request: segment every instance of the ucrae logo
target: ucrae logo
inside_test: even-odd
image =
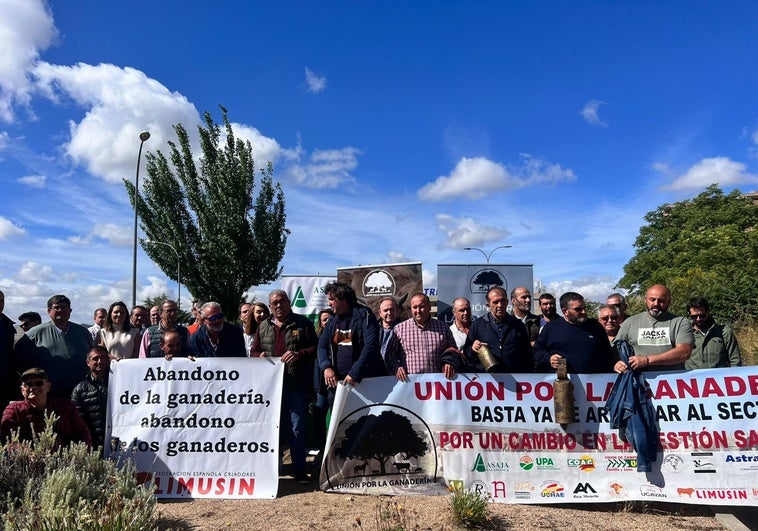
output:
[[[544,498],[565,498],[565,489],[563,485],[557,482],[546,482],[541,485],[540,490],[540,496]]]

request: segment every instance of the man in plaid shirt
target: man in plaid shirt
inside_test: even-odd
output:
[[[417,293],[411,299],[411,318],[395,326],[393,335],[387,348],[385,362],[391,374],[395,374],[399,381],[407,381],[407,374],[432,373],[444,372],[445,376],[450,379],[455,376],[455,370],[452,365],[440,361],[441,356],[447,349],[456,347],[455,340],[448,326],[443,322],[431,317],[431,304],[429,299],[424,293]]]

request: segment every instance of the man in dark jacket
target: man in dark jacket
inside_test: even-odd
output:
[[[309,393],[313,386],[313,364],[318,339],[312,322],[304,316],[292,312],[290,300],[285,291],[277,289],[269,294],[270,317],[260,323],[251,347],[251,357],[278,357],[286,365],[283,384],[283,390],[281,410],[282,414],[282,432],[288,434],[293,469],[296,481],[301,484],[306,484],[310,481],[305,471],[306,458],[305,428]]]
[[[348,284],[340,282],[330,282],[324,289],[330,306],[335,313],[335,317],[329,320],[320,337],[318,348],[318,363],[329,391],[329,405],[333,403],[337,382],[342,380],[345,385],[354,385],[366,377],[387,375],[380,352],[379,327],[372,310],[358,303],[356,294]]]
[[[98,448],[102,454],[104,440],[104,434],[106,422],[107,404],[107,392],[110,361],[109,353],[103,346],[95,346],[90,349],[87,355],[86,364],[90,371],[88,376],[73,389],[71,399],[88,428],[92,439],[92,448]]]
[[[13,321],[4,314],[5,294],[0,290],[0,398],[3,407],[18,397],[18,391],[15,385],[16,378],[13,371],[12,356],[15,340],[15,327]]]
[[[247,357],[243,332],[239,326],[225,321],[225,317],[219,302],[207,302],[199,309],[198,318],[200,325],[197,331],[189,337],[190,356],[201,357]]]
[[[540,372],[550,372],[558,367],[559,360],[565,358],[569,373],[611,373],[618,358],[611,346],[604,328],[597,320],[588,318],[584,297],[574,292],[567,292],[560,297],[560,306],[565,318],[550,321],[541,331],[534,346],[534,355]]]
[[[484,344],[494,357],[496,364],[489,372],[502,373],[529,373],[534,371],[531,349],[526,328],[522,321],[506,312],[508,302],[506,291],[500,287],[494,287],[487,292],[486,297],[489,312],[484,316],[472,322],[463,350],[469,366],[476,372],[486,372],[479,358],[480,350]]]

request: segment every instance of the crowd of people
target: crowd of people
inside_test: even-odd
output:
[[[193,303],[193,322],[188,328],[178,322],[179,310],[175,301],[167,300],[159,307],[134,306],[130,311],[122,301],[95,310],[91,328],[71,322],[71,301],[64,295],[55,295],[47,301],[48,322],[43,323],[38,313],[28,312],[18,316],[24,335],[16,342],[14,323],[4,313],[4,294],[0,291],[0,377],[4,382],[4,409],[0,431],[5,441],[14,435],[27,440],[44,428],[45,416],[54,412],[58,419],[53,427],[61,445],[78,440],[103,451],[109,365],[128,358],[276,357],[285,365],[282,401],[281,431],[287,437],[295,480],[305,485],[310,481],[306,469],[306,420],[312,414],[317,447],[324,448],[327,418],[338,384],[357,385],[365,378],[391,375],[404,382],[410,374],[439,373],[450,379],[467,372],[513,373],[550,372],[565,362],[569,373],[591,373],[695,369],[742,365],[739,348],[730,327],[714,321],[708,301],[701,297],[690,299],[687,318],[670,314],[671,293],[664,285],[650,286],[645,295],[646,310],[630,317],[623,294],[612,293],[598,311],[598,319],[588,318],[584,296],[570,291],[558,298],[546,293],[539,296],[539,315],[532,313],[532,295],[527,287],[517,287],[509,294],[501,287],[492,287],[486,294],[488,314],[472,320],[471,303],[463,296],[452,301],[453,324],[433,318],[430,297],[418,292],[410,297],[410,318],[399,322],[400,306],[394,297],[384,297],[378,303],[378,316],[360,301],[347,283],[331,282],[324,289],[330,307],[319,312],[317,327],[306,317],[293,312],[287,292],[276,289],[269,294],[268,302],[243,303],[239,309],[241,326],[227,321],[218,302]],[[614,345],[626,341],[633,354],[622,362]]]

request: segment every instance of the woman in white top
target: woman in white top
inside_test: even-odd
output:
[[[140,330],[133,327],[129,319],[129,312],[124,302],[119,301],[112,304],[109,309],[106,319],[106,325],[100,330],[97,343],[107,349],[112,360],[118,360],[126,358],[137,358],[141,335]]]

